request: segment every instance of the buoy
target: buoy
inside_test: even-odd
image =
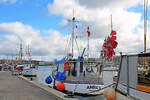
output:
[[[104,96],[106,99],[107,100],[115,100],[116,98],[116,91],[112,88],[111,87],[107,88],[104,92]]]
[[[45,81],[47,84],[51,84],[52,83],[52,79],[51,76],[48,76],[45,80]]]
[[[64,64],[64,67],[65,71],[69,71],[71,65],[70,61],[66,61]],[[67,64],[67,65],[66,66],[66,64]]]
[[[59,82],[61,83],[58,83],[56,88],[58,89],[56,90],[63,91],[65,88],[65,84],[63,82]]]

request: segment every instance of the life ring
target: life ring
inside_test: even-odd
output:
[[[67,71],[69,70],[71,65],[70,61],[66,61],[64,64],[64,68],[66,72]],[[68,64],[68,67],[66,67],[66,64]]]

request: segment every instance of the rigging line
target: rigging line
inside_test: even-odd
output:
[[[75,39],[75,40],[77,47],[79,55],[80,55],[79,49],[76,38]]]
[[[67,37],[67,42],[65,47],[65,51],[63,52],[67,53],[68,51],[69,40],[70,42],[69,38],[69,34]]]
[[[70,42],[72,39],[71,35],[70,38],[68,42],[67,49],[67,54],[68,54],[71,48],[70,49],[71,45],[71,42]],[[70,46],[70,47],[69,48],[69,46]]]

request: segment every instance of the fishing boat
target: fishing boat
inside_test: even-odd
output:
[[[31,52],[29,46],[28,47],[26,53],[26,58],[23,62],[22,58],[23,56],[22,48],[22,44],[20,44],[19,58],[19,62],[14,69],[13,73],[14,71],[14,74],[17,74],[22,75],[26,77],[36,77],[37,75],[38,70],[38,66],[32,62],[31,56]]]
[[[22,75],[26,77],[36,77],[37,75],[38,70],[38,66],[34,63],[32,62],[31,51],[29,47],[29,46],[28,44],[26,54],[26,58],[24,62],[23,61],[24,68],[22,70]]]
[[[121,52],[121,56],[119,70],[117,78],[117,81],[115,76],[116,84],[116,85],[115,89],[110,92],[109,93],[110,89],[107,90],[109,91],[105,91],[104,95],[106,99],[110,100],[111,97],[111,100],[146,100],[150,100],[150,62],[150,53],[147,53],[146,50],[146,41],[147,23],[147,9],[148,1],[146,0],[144,0],[144,51],[138,54],[133,54],[123,55]]]
[[[36,65],[34,63],[30,62],[25,62],[23,63],[24,67],[21,72],[23,76],[28,77],[36,77],[37,75],[38,70]]]
[[[65,58],[56,62],[57,66],[57,69],[55,77],[54,87],[59,90],[63,90],[61,89],[59,89],[59,84],[64,84],[65,88],[64,87],[64,91],[66,91],[69,93],[84,95],[95,95],[102,94],[104,90],[104,86],[102,74],[102,68],[103,68],[101,60],[97,58],[89,58],[89,36],[90,38],[89,26],[87,27],[87,31],[88,43],[87,48],[84,48],[81,55],[78,55],[78,57],[74,57],[74,42],[76,38],[75,39],[74,27],[75,17],[73,17],[72,20],[73,29],[71,38],[72,42],[72,52],[68,54]],[[87,55],[87,57],[85,57],[85,51],[88,52]],[[100,91],[95,91],[98,90]]]
[[[68,53],[68,55],[62,59],[57,61],[56,60],[57,70],[52,71],[53,82],[50,76],[46,78],[46,83],[51,84],[48,86],[52,86],[58,90],[73,94],[86,95],[98,95],[103,94],[105,88],[103,80],[103,68],[105,64],[103,62],[104,59],[98,58],[90,58],[89,55],[89,45],[90,29],[88,25],[87,30],[87,36],[88,40],[87,47],[83,49],[83,50],[80,56],[79,54],[78,57],[74,57],[74,47],[73,49],[74,44],[73,44],[76,38],[73,37],[75,37],[74,32],[75,24],[74,26],[75,18],[74,16],[71,21],[73,26],[72,29],[73,29],[72,32],[71,39],[69,40],[72,40],[71,45],[72,49],[71,53]],[[110,58],[113,56],[112,53]],[[86,55],[85,53],[86,51]]]
[[[71,93],[86,95],[95,95],[102,94],[104,90],[103,91],[104,85],[101,75],[101,72],[102,66],[100,66],[100,62],[95,60],[96,61],[91,61],[87,62],[83,57],[78,57],[78,59],[64,59],[56,62],[57,64],[57,70],[55,78],[55,83],[54,85],[57,89],[58,88],[58,84],[62,81],[65,86],[65,88],[64,90]],[[100,91],[95,91],[98,90]],[[90,71],[89,69],[90,67]]]
[[[14,66],[14,69],[12,74],[21,74],[22,69],[24,68],[24,65],[22,64],[23,60],[22,60],[22,57],[23,57],[23,52],[22,52],[22,44],[20,44],[19,53],[18,53],[18,57],[16,56],[16,60],[19,60],[15,62],[15,66]],[[17,59],[18,58],[18,59]]]
[[[141,53],[143,54],[127,55],[122,55],[121,57],[120,70],[119,68],[118,78],[117,82],[116,89],[117,92],[129,97],[136,99],[145,100],[149,100],[150,96],[150,71],[149,69],[146,73],[145,71],[141,73],[142,72],[138,70],[138,66],[139,64],[144,66],[144,61],[142,61],[146,58],[147,61],[149,61],[150,55],[150,53]]]

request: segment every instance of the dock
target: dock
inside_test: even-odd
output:
[[[75,98],[66,98],[64,93],[61,92],[40,84],[22,77],[12,76],[10,72],[0,72],[0,100],[78,100]]]

